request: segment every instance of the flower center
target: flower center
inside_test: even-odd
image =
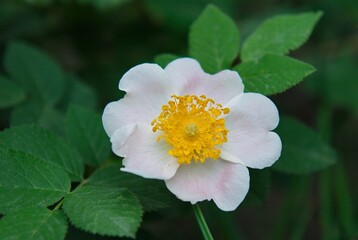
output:
[[[167,152],[178,159],[178,163],[183,164],[183,163],[190,164],[192,160],[199,161],[203,164],[207,158],[217,159],[220,155],[221,151],[216,147],[227,141],[227,135],[228,131],[225,127],[225,120],[222,116],[229,113],[229,108],[223,108],[222,105],[218,104],[212,99],[208,98],[204,95],[199,96],[193,95],[189,95],[181,96],[173,95],[167,104],[162,106],[162,111],[158,117],[151,122],[153,132],[159,130],[163,133],[158,137],[157,141],[163,139],[173,147]]]

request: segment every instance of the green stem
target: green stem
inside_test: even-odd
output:
[[[202,213],[200,208],[198,204],[194,204],[196,205],[193,205],[194,212],[196,217],[196,219],[198,223],[202,233],[205,240],[214,240],[214,238],[213,238],[209,228]]]

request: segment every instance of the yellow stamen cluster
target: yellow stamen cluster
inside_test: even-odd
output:
[[[213,99],[208,98],[204,95],[199,96],[193,95],[189,95],[181,96],[173,95],[168,103],[162,106],[162,111],[158,117],[152,121],[153,132],[160,130],[163,132],[157,139],[159,142],[162,138],[173,147],[167,152],[178,159],[178,163],[182,164],[184,163],[189,164],[192,160],[203,162],[208,158],[217,159],[220,155],[221,151],[215,147],[227,141],[227,135],[228,131],[225,127],[225,120],[222,116],[229,113],[229,108],[223,108],[222,105],[215,103]]]

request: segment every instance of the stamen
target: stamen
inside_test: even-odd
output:
[[[214,100],[202,95],[199,97],[195,95],[189,95],[181,96],[173,95],[167,105],[162,105],[162,111],[159,116],[151,122],[153,133],[159,130],[163,133],[158,137],[157,141],[163,139],[173,147],[167,152],[178,159],[178,163],[182,164],[185,163],[190,164],[192,160],[203,163],[208,158],[217,159],[220,155],[221,151],[216,147],[227,141],[227,135],[228,131],[225,127],[225,120],[222,115],[229,114],[230,108],[223,108],[221,104],[216,104]]]

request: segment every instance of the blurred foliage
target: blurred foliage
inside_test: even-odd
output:
[[[282,13],[296,13],[321,10],[324,14],[307,43],[289,54],[313,65],[318,70],[300,85],[272,98],[282,113],[298,119],[293,123],[298,129],[292,135],[283,137],[295,147],[295,136],[298,144],[313,135],[325,155],[335,148],[338,163],[320,172],[300,175],[291,175],[273,170],[287,169],[283,162],[271,169],[262,172],[249,171],[252,177],[250,193],[237,211],[229,213],[221,212],[211,202],[203,203],[203,210],[216,239],[316,239],[355,239],[358,234],[358,181],[354,173],[358,169],[356,144],[358,140],[358,70],[358,1],[350,0],[295,1],[217,0],[176,1],[172,0],[36,0],[2,0],[0,4],[0,52],[2,60],[0,82],[0,119],[1,129],[24,124],[36,124],[48,129],[43,130],[27,125],[3,132],[0,138],[0,145],[9,144],[10,140],[16,142],[16,136],[41,135],[45,145],[52,143],[71,156],[54,163],[64,168],[57,172],[71,171],[65,164],[97,144],[98,139],[89,140],[85,133],[78,128],[75,136],[66,136],[66,122],[74,122],[78,125],[96,122],[106,102],[118,99],[118,81],[125,71],[138,63],[156,61],[163,66],[176,57],[170,54],[157,56],[162,53],[170,53],[187,57],[189,26],[199,15],[208,3],[213,3],[234,19],[240,30],[243,43],[266,18]],[[195,239],[200,239],[200,234],[189,205],[173,199],[169,208],[154,212],[145,212],[142,225],[137,234],[138,239]],[[1,155],[15,157],[25,154],[17,151],[36,154],[25,162],[32,171],[30,176],[33,181],[39,181],[36,171],[42,170],[50,175],[50,167],[39,160],[44,153],[36,150],[36,142],[29,141],[28,145],[20,145]],[[89,182],[65,204],[65,211],[71,212],[95,204],[86,197],[99,185]],[[11,228],[15,220],[29,228],[41,222],[48,213],[36,208],[28,208],[28,212],[35,217],[30,227],[17,211],[0,221],[0,225]],[[67,239],[113,239],[90,234],[69,225]],[[52,189],[57,195],[47,195],[47,204],[53,203],[67,191],[66,181],[60,186],[54,185]],[[105,211],[112,212],[111,204],[116,204],[115,196],[128,195],[140,203],[141,199],[128,192],[111,190],[104,193],[114,197]],[[162,204],[156,197],[165,196],[161,191],[154,195],[149,209],[168,205],[166,201]],[[82,107],[89,117],[81,119],[72,111]],[[120,178],[111,181],[114,186],[131,186],[137,179],[121,185]],[[63,216],[57,212],[46,221],[63,221]],[[66,145],[65,137],[74,142],[80,153]],[[55,230],[60,238],[67,229],[63,226]],[[29,192],[21,199],[37,202]],[[139,219],[141,212],[139,207],[130,212]],[[296,161],[305,156],[290,156],[287,161]],[[16,169],[23,166],[14,164],[1,169]],[[137,188],[135,195],[152,190]],[[85,177],[94,170],[89,167],[85,168]],[[72,219],[74,225],[82,225],[81,220]],[[313,145],[307,142],[307,157]],[[56,150],[49,147],[48,154],[55,154]],[[328,159],[319,169],[335,160]],[[109,154],[104,145],[102,156]],[[234,64],[241,64],[240,59],[234,59]],[[103,161],[94,157],[89,162]],[[80,165],[74,173],[83,171]],[[97,194],[96,199],[101,200],[103,196]],[[25,85],[20,81],[29,78]],[[48,72],[42,72],[44,64]],[[283,92],[284,88],[271,93]],[[291,81],[297,83],[302,79],[296,79]],[[123,217],[114,212],[114,217]],[[287,127],[287,122],[279,128]],[[35,165],[28,164],[31,160]]]

